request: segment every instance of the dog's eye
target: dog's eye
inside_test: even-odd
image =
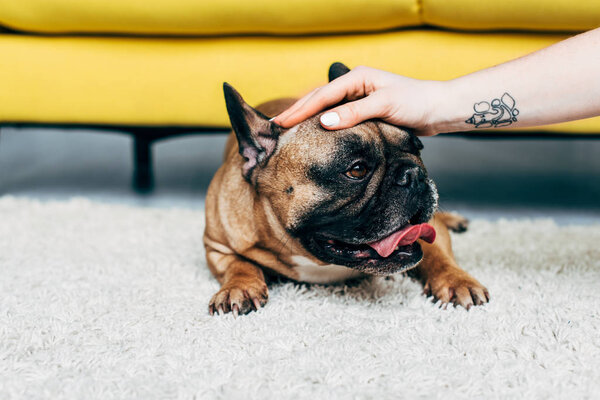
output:
[[[358,162],[354,164],[345,172],[345,175],[352,179],[358,180],[362,179],[367,175],[368,171],[368,167],[362,162]]]

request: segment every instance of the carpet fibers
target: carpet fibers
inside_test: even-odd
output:
[[[219,286],[206,269],[202,244],[203,214],[198,210],[154,209],[95,203],[82,199],[45,203],[6,196],[0,199],[0,399],[152,399],[165,398],[198,399],[309,398],[313,399],[462,398],[594,398],[600,391],[600,225],[559,227],[550,220],[474,221],[467,233],[453,236],[458,262],[490,289],[491,303],[468,312],[460,307],[444,309],[423,295],[419,284],[404,276],[368,279],[354,284],[329,286],[279,283],[270,287],[270,300],[264,310],[234,319],[231,315],[209,317],[206,304]]]

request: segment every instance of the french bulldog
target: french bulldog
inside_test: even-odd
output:
[[[213,178],[206,197],[206,226],[204,241],[208,266],[222,286],[209,302],[209,312],[244,314],[264,306],[268,298],[267,278],[281,276],[300,282],[326,284],[373,275],[387,275],[412,270],[412,275],[423,282],[425,293],[439,300],[468,308],[490,301],[487,289],[457,265],[452,252],[449,230],[464,231],[468,222],[456,214],[436,212],[438,197],[435,185],[429,177],[420,156],[423,146],[419,139],[409,131],[378,120],[370,120],[348,129],[329,131],[322,128],[317,115],[287,130],[269,120],[293,104],[294,99],[277,99],[254,108],[248,105],[233,87],[224,82],[226,106],[233,130],[226,145],[224,162]],[[334,63],[329,70],[330,81],[350,71],[344,64]]]

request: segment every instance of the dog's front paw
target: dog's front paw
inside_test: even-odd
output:
[[[236,316],[239,314],[246,314],[253,310],[257,310],[266,304],[268,299],[268,289],[266,284],[262,281],[255,281],[249,282],[245,281],[237,282],[233,281],[226,284],[211,298],[209,305],[209,312],[212,316],[216,311],[220,314],[231,312]]]
[[[488,302],[490,297],[488,290],[475,279],[463,270],[456,268],[450,268],[445,271],[429,279],[425,282],[424,291],[427,296],[432,295],[443,303],[451,303],[462,306],[468,310],[474,305],[481,305]]]

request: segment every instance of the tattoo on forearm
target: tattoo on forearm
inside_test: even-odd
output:
[[[491,101],[491,104],[485,101],[479,102],[474,104],[473,108],[475,112],[469,119],[465,121],[467,124],[471,124],[478,128],[501,127],[510,125],[514,122],[516,122],[520,111],[514,106],[516,105],[515,101],[508,93],[504,93],[500,99],[496,98]]]

